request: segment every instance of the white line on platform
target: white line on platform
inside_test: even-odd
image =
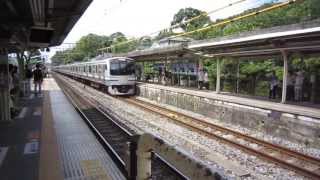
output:
[[[23,108],[19,114],[18,118],[24,118],[27,112],[28,108],[27,107],[23,107]]]
[[[40,116],[42,114],[41,109],[41,107],[36,107],[33,113],[33,116]]]
[[[33,141],[28,143],[25,145],[24,152],[24,154],[33,154],[38,153],[39,146],[39,142],[37,141]]]
[[[0,168],[5,158],[9,148],[7,147],[0,147]]]
[[[31,94],[29,97],[29,99],[33,99],[34,98],[34,94]]]

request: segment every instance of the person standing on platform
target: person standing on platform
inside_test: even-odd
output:
[[[25,70],[26,84],[26,94],[29,95],[31,91],[30,81],[33,75],[33,74],[28,65],[25,65]]]
[[[270,81],[270,88],[269,95],[269,99],[275,99],[276,97],[276,95],[278,87],[278,79],[275,72],[273,71]]]
[[[204,81],[204,74],[203,69],[199,69],[198,74],[198,88],[201,89],[202,89]]]
[[[12,92],[14,88],[13,81],[12,72],[13,74],[13,65],[11,64],[9,64],[9,70],[8,83],[10,95],[9,101],[9,105],[11,116],[14,116],[15,110],[13,105]]]
[[[204,86],[208,91],[209,89],[209,79],[207,70],[205,68],[204,73]]]
[[[18,67],[17,66],[13,66],[12,77],[13,88],[11,93],[12,95],[14,106],[15,107],[17,107],[18,102],[21,91],[20,87],[20,83],[18,71]]]
[[[295,78],[293,73],[292,75],[292,72],[289,72],[288,74],[287,81],[287,100],[294,100],[294,82]]]
[[[311,90],[311,95],[310,99],[311,103],[315,103],[316,99],[316,93],[317,95],[316,91],[317,93],[316,86],[316,77],[317,77],[315,72],[312,72],[310,76]]]
[[[295,96],[295,101],[302,101],[302,99],[303,89],[302,89],[304,78],[302,71],[298,71],[300,72],[297,72],[297,75],[295,79],[294,91],[295,93],[294,92]]]
[[[38,93],[41,94],[41,87],[43,79],[43,73],[41,69],[40,68],[40,64],[36,64],[36,68],[33,72],[34,82],[34,90],[36,95],[37,93],[37,86],[38,88]]]

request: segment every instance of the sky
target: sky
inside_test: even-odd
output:
[[[84,36],[90,33],[101,35],[109,35],[115,32],[122,32],[128,37],[136,37],[136,38],[153,33],[166,28],[170,26],[170,23],[173,19],[174,15],[182,8],[192,7],[207,12],[223,7],[239,0],[93,0],[93,1],[77,23],[76,24],[66,38],[61,46],[52,48],[53,51],[49,53],[49,58],[53,55],[55,51],[72,47],[69,43],[74,43]],[[245,10],[255,7],[264,3],[272,1],[273,0],[246,0],[244,2],[234,5],[216,13],[210,15],[211,20],[215,20],[217,18],[225,18],[240,13]]]
[[[130,37],[140,37],[165,28],[169,27],[175,13],[176,13],[182,8],[191,7],[208,12],[236,1],[238,0],[94,0],[66,38],[64,42],[67,43],[74,43],[82,37],[90,33],[101,35],[109,35],[115,32],[121,32]],[[267,1],[265,0],[249,0],[218,12],[211,15],[211,19],[227,17],[241,12],[246,9],[254,7]]]

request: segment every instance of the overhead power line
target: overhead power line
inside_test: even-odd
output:
[[[176,24],[164,29],[159,30],[155,32],[149,34],[144,36],[149,36],[156,33],[160,33],[162,31],[169,29],[173,29],[179,27],[179,26],[187,24],[191,22],[204,16],[206,16],[213,13],[216,13],[230,7],[243,2],[247,1],[249,0],[239,0],[224,6],[208,12],[205,12],[199,15],[189,19],[186,21],[182,23]],[[97,50],[102,51],[114,48],[114,47],[129,43],[134,41],[136,39],[133,39],[126,41],[110,46],[99,49]]]
[[[203,31],[216,27],[224,25],[230,23],[246,18],[257,15],[261,13],[267,12],[272,10],[287,6],[288,5],[294,3],[298,1],[304,1],[302,0],[290,0],[288,1],[265,8],[261,10],[256,11],[240,16],[225,20],[221,22],[216,23],[206,27],[191,31],[182,33],[177,35],[171,36],[169,37],[171,38],[183,36],[195,33],[195,32],[199,32]]]

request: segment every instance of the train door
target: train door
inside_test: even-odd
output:
[[[89,72],[90,68],[90,67],[87,63],[86,66],[86,76],[89,77],[89,76],[90,70]]]
[[[110,70],[110,61],[108,61],[105,65],[105,69],[104,73],[105,75],[105,79],[107,79],[108,78],[110,73],[109,74]]]
[[[100,81],[100,64],[97,64],[96,67],[97,72],[96,70],[97,77]]]
[[[95,65],[95,78],[99,79],[98,66],[100,65]]]
[[[89,63],[88,65],[88,77],[91,77],[92,69],[91,65]]]
[[[102,71],[103,75],[103,79],[105,80],[106,79],[108,67],[106,63],[105,65],[104,63]]]
[[[99,75],[99,79],[102,80],[103,78],[103,67],[104,65],[103,64],[99,64],[98,67]]]
[[[92,72],[91,73],[93,78],[97,77],[96,76],[96,66],[95,65],[91,65],[91,68]]]

